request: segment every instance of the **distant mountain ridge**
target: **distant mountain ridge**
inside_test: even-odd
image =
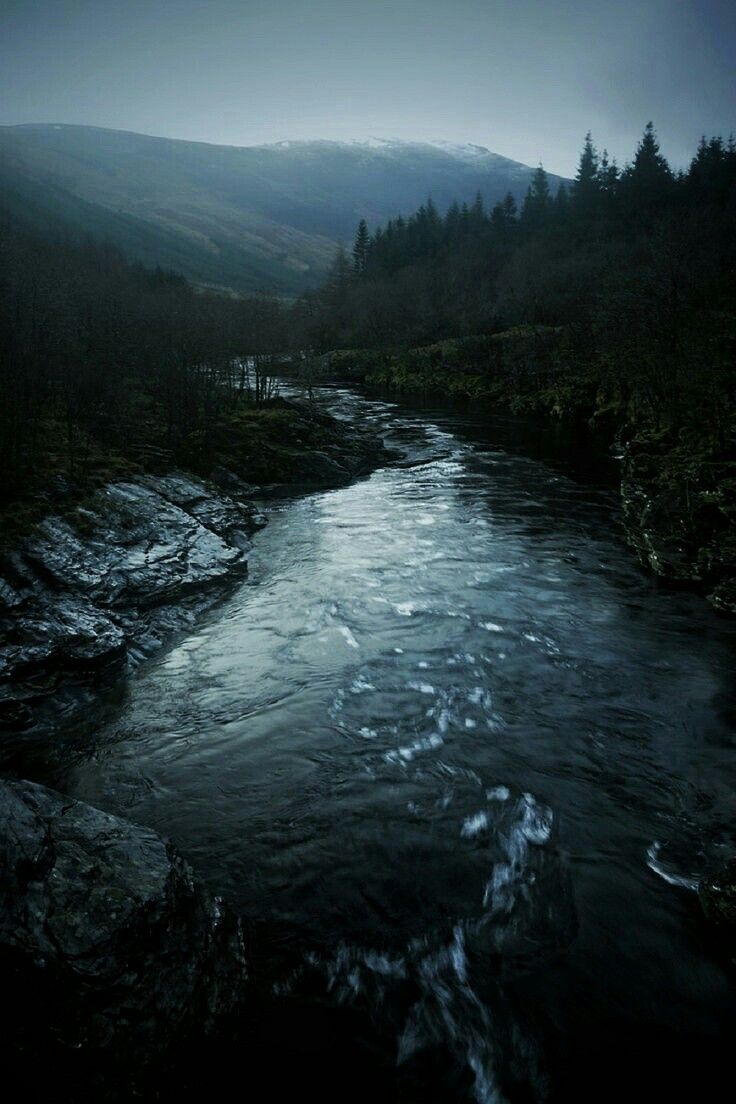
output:
[[[316,285],[323,277],[339,242],[351,241],[358,219],[365,217],[372,228],[399,214],[408,215],[430,196],[442,212],[453,200],[472,202],[478,190],[490,205],[510,191],[521,201],[534,170],[479,146],[373,138],[365,141],[288,141],[252,147],[221,146],[92,127],[58,124],[0,127],[0,206],[33,228],[104,238],[120,246],[130,257],[179,271],[197,283],[247,291],[260,290],[291,295]],[[549,176],[554,191],[562,178]]]

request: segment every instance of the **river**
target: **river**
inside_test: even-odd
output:
[[[248,579],[190,633],[144,667],[114,699],[86,754],[54,779],[66,791],[160,831],[175,841],[213,890],[231,902],[250,923],[259,952],[254,974],[265,995],[261,1046],[293,1067],[303,1063],[303,1085],[320,1099],[421,1101],[587,1101],[652,1093],[655,1099],[686,1100],[728,1071],[736,1005],[732,981],[702,927],[695,890],[700,873],[734,847],[734,628],[693,595],[663,591],[639,569],[622,539],[615,494],[537,447],[514,446],[514,423],[445,411],[416,411],[337,389],[321,393],[333,412],[377,429],[406,459],[342,489],[268,503],[269,525],[256,539]]]

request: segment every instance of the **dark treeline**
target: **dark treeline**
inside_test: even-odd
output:
[[[271,358],[290,349],[325,351],[341,348],[400,351],[470,337],[450,367],[440,354],[439,371],[462,371],[467,349],[477,351],[471,369],[490,376],[496,362],[481,337],[518,331],[545,335],[513,363],[542,383],[581,374],[619,393],[619,406],[635,402],[650,420],[681,421],[692,414],[724,439],[734,406],[733,372],[736,233],[736,147],[720,138],[703,139],[686,173],[673,173],[661,153],[652,125],[648,125],[631,163],[620,170],[586,138],[575,182],[551,195],[547,174],[539,167],[519,211],[511,195],[487,212],[481,197],[440,214],[430,200],[409,218],[397,218],[372,233],[361,220],[351,255],[340,249],[324,287],[291,306],[263,297],[244,298],[198,291],[178,275],[133,264],[110,246],[36,237],[4,219],[0,229],[0,501],[25,493],[33,477],[55,472],[76,478],[110,456],[147,465],[174,461],[193,465],[209,454],[229,412],[269,399]]]
[[[479,195],[471,205],[454,203],[443,216],[430,200],[408,219],[397,218],[370,235],[364,221],[359,228],[352,257],[340,250],[324,288],[304,304],[311,341],[318,348],[396,348],[425,345],[451,338],[506,331],[514,327],[555,327],[565,334],[558,344],[558,358],[624,379],[636,377],[639,394],[660,408],[689,403],[688,384],[696,379],[700,398],[717,419],[730,372],[734,326],[736,231],[736,146],[719,138],[703,139],[687,172],[674,173],[661,153],[653,126],[648,124],[631,163],[620,169],[586,137],[575,181],[552,194],[544,168],[537,169],[520,211],[510,195],[487,212]]]
[[[218,416],[240,402],[259,402],[268,396],[269,378],[266,366],[270,355],[282,344],[282,306],[265,298],[239,299],[197,292],[181,276],[127,262],[112,246],[46,240],[18,230],[6,221],[0,228],[0,498],[8,500],[25,491],[34,476],[57,472],[74,477],[82,475],[100,453],[147,463],[159,458],[188,459],[195,456]]]

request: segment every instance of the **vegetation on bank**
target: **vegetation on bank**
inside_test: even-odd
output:
[[[733,355],[736,331],[736,146],[719,138],[703,139],[686,173],[674,174],[662,155],[651,123],[646,129],[631,164],[620,170],[586,138],[575,182],[552,195],[545,172],[539,167],[520,212],[510,196],[487,213],[479,197],[471,207],[454,205],[442,216],[430,200],[409,219],[395,219],[366,237],[366,226],[359,227],[352,260],[340,252],[322,293],[309,299],[309,334],[315,348],[380,349],[382,363],[375,378],[399,388],[495,397],[501,391],[516,405],[538,400],[542,408],[567,409],[566,390],[599,393],[638,425],[675,426],[698,424],[725,446],[730,435],[736,396]]]
[[[658,426],[695,422],[709,426],[724,445],[735,406],[734,345],[736,338],[736,146],[719,138],[701,141],[688,171],[676,175],[662,156],[650,123],[629,166],[619,171],[587,136],[574,183],[553,195],[543,168],[538,169],[520,212],[510,196],[486,213],[479,197],[471,206],[454,204],[441,216],[430,200],[410,218],[394,220],[367,237],[365,226],[358,227],[352,259],[340,252],[321,294],[309,298],[311,342],[319,349],[368,348],[391,352],[391,371],[383,365],[383,380],[404,389],[416,382],[437,390],[518,394],[564,390],[569,381],[582,381],[585,391],[603,389],[633,420]],[[499,336],[496,342],[476,335]]]
[[[218,438],[247,414],[251,428],[272,416],[267,408],[273,396],[272,359],[282,340],[284,307],[264,298],[244,299],[197,292],[181,276],[128,263],[116,249],[100,244],[51,241],[20,231],[8,220],[0,228],[0,505],[17,515],[18,504],[59,477],[84,485],[138,470],[158,470],[179,463],[204,470],[214,459]]]
[[[653,126],[647,125],[631,163],[620,170],[586,137],[574,183],[553,193],[540,165],[520,212],[510,196],[487,213],[481,200],[440,214],[430,200],[408,219],[397,219],[369,234],[364,223],[358,229],[352,258],[339,252],[327,285],[310,301],[312,342],[317,348],[341,350],[328,356],[332,369],[399,392],[457,397],[588,426],[604,444],[617,438],[628,446],[623,470],[625,515],[630,536],[644,562],[663,577],[704,587],[720,609],[736,609],[736,144],[718,138],[702,140],[687,171],[675,174],[662,156]]]
[[[177,275],[129,263],[110,246],[34,236],[8,216],[0,225],[0,501],[5,527],[22,523],[40,488],[53,496],[60,481],[90,486],[121,474],[181,465],[205,476],[218,466],[233,468],[250,481],[284,481],[311,456],[329,449],[334,428],[273,403],[273,366],[291,349],[309,391],[320,356],[328,352],[333,371],[397,390],[466,398],[591,425],[601,440],[628,439],[631,453],[656,457],[636,468],[654,496],[687,505],[679,524],[691,559],[708,578],[732,570],[700,550],[735,523],[729,496],[736,459],[736,146],[719,138],[703,139],[687,171],[673,173],[649,124],[630,164],[620,170],[586,138],[574,184],[555,191],[540,165],[520,211],[510,195],[487,212],[481,199],[440,213],[430,199],[412,216],[372,230],[361,220],[351,258],[340,249],[325,286],[293,303],[200,292]],[[642,553],[657,570],[663,556]]]

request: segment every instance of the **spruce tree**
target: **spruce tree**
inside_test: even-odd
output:
[[[605,148],[601,157],[599,172],[601,190],[603,194],[610,196],[614,194],[619,176],[619,171],[615,159],[609,162],[608,153]]]
[[[660,152],[660,148],[652,121],[646,124],[643,136],[637,148],[631,172],[631,178],[646,186],[659,185],[669,182],[672,178],[672,173],[666,160]]]
[[[503,212],[507,220],[511,220],[517,218],[517,205],[512,193],[508,192],[505,197],[502,204]]]
[[[568,190],[563,182],[559,187],[554,200],[554,212],[555,218],[558,222],[563,223],[567,221],[569,215],[570,205],[570,200]]]
[[[632,223],[643,227],[659,220],[663,210],[670,201],[674,182],[673,175],[666,160],[660,150],[653,124],[649,122],[637,147],[633,163],[626,168],[621,178],[620,192],[623,199],[623,206],[628,218]]]
[[[541,163],[534,172],[522,209],[522,221],[527,228],[540,228],[547,220],[551,206],[551,197],[548,177]]]
[[[354,270],[356,274],[362,274],[365,270],[369,253],[370,239],[366,219],[361,219],[357,229],[353,251]]]
[[[578,215],[584,218],[588,218],[596,213],[601,186],[598,154],[593,143],[590,130],[586,135],[572,192],[573,208]]]

